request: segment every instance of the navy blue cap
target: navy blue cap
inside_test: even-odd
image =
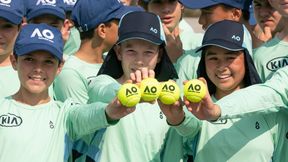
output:
[[[60,60],[62,60],[63,56],[63,50],[64,44],[60,30],[56,28],[43,23],[39,24],[28,24],[24,26],[23,27],[20,31],[15,42],[14,49],[14,54],[18,56],[20,56],[31,53],[31,52],[43,50],[48,52],[53,55]]]
[[[78,0],[63,0],[64,4],[64,8],[65,12],[70,11],[72,11],[73,8],[77,1]]]
[[[117,44],[127,40],[134,39],[141,39],[159,45],[163,52],[161,56],[161,60],[156,66],[154,70],[155,72],[155,78],[159,81],[166,81],[170,79],[177,79],[178,77],[177,73],[169,57],[165,48],[166,43],[165,39],[165,35],[163,30],[161,21],[159,17],[153,13],[142,11],[137,11],[135,12],[131,12],[123,16],[120,21],[118,33],[119,37]],[[123,74],[123,71],[121,63],[118,59],[115,52],[114,48],[111,48],[106,57],[99,71],[98,70],[98,75],[105,74],[110,76],[116,79],[120,78]]]
[[[140,7],[136,6],[125,6],[118,0],[79,0],[75,5],[72,12],[71,18],[80,32],[87,31],[96,27],[100,24],[103,23],[107,22],[113,19],[119,19],[125,14],[129,12],[136,11],[143,11],[144,9]]]
[[[20,24],[24,15],[24,7],[23,0],[7,0],[3,1],[0,1],[0,17],[5,19],[9,21],[14,24]]]
[[[240,9],[244,9],[245,3],[246,0],[178,0],[186,7],[192,9],[200,9],[208,7],[219,4],[223,4]]]
[[[63,0],[25,0],[25,3],[24,3],[26,10],[26,17],[28,21],[34,18],[44,14],[48,14],[53,15],[63,20],[65,19],[65,15],[64,6]]]
[[[197,51],[197,52],[210,45],[217,46],[232,51],[238,51],[242,50],[247,49],[251,56],[252,52],[252,39],[250,34],[248,30],[243,24],[229,20],[224,20],[215,23],[209,26],[204,35],[204,37],[202,41],[202,45]]]
[[[145,12],[134,12],[133,14],[131,13],[126,14],[121,20],[119,24],[118,36],[119,36],[117,43],[118,44],[129,39],[142,39],[153,43],[159,45],[165,43],[165,36],[163,28],[159,16],[155,16],[154,14]],[[141,18],[141,21],[139,21],[139,18]]]

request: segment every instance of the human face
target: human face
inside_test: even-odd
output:
[[[26,94],[48,95],[48,89],[54,80],[55,76],[60,72],[62,67],[62,63],[60,64],[59,65],[59,60],[54,57],[49,53],[45,51],[36,51],[22,56],[18,56],[17,60],[14,56],[11,59],[12,65],[14,69],[18,71],[18,76],[21,84],[20,91],[21,91]]]
[[[0,57],[3,56],[10,56],[8,55],[12,54],[15,41],[17,36],[19,32],[19,28],[18,25],[13,24],[8,21],[4,19],[0,18]]]
[[[156,64],[160,61],[159,46],[144,40],[136,39],[132,39],[126,41],[115,47],[115,50],[117,54],[118,59],[121,61],[122,67],[124,74],[120,79],[123,81],[130,79],[130,74],[136,71],[136,70],[140,70],[143,68],[151,69],[154,70],[156,66]]]
[[[170,32],[174,31],[174,30],[178,25],[180,21],[182,16],[182,12],[184,8],[178,1],[179,0],[152,0],[148,5],[148,11],[154,13],[160,17],[163,24],[166,25],[166,26]]]
[[[273,8],[271,7],[270,3],[266,0],[254,0],[254,13],[258,23],[263,31],[265,27],[269,27],[270,28],[273,35],[278,32],[282,30],[284,26],[284,22],[280,13]]]
[[[244,81],[243,81],[245,74],[245,63],[244,52],[242,51],[235,51],[237,52],[226,50],[226,49],[215,46],[210,46],[206,48],[205,53],[205,62],[206,72],[208,77],[216,87],[216,92],[215,96],[220,96],[222,97],[231,93],[236,90],[241,89],[244,85]]]
[[[201,26],[202,24],[202,29],[205,30],[206,30],[208,26],[216,22],[221,21],[226,19],[229,20],[234,20],[233,18],[233,14],[232,10],[224,9],[224,6],[220,4],[221,5],[216,5],[208,7],[201,9],[201,14],[198,21]]]
[[[275,11],[276,9],[282,16],[287,17],[288,17],[288,0],[269,0],[269,2],[274,9],[275,7]]]
[[[110,21],[108,25],[105,25],[105,32],[106,30],[105,34],[104,43],[106,46],[105,50],[103,51],[105,52],[109,51],[117,41],[118,37],[118,26],[119,20],[113,20],[111,21]]]
[[[40,23],[44,23],[59,29],[60,30],[62,29],[64,22],[64,20],[62,20],[59,18],[53,15],[45,14],[43,15],[41,15],[37,17],[33,18],[29,21],[29,23],[40,24]]]

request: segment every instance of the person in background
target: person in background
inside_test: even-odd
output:
[[[156,14],[160,16],[163,26],[165,33],[167,44],[166,48],[169,56],[173,63],[175,63],[179,57],[183,54],[183,50],[189,50],[194,49],[200,46],[202,41],[203,33],[195,33],[192,28],[183,18],[183,12],[184,8],[182,4],[177,0],[139,0],[137,3],[148,11]]]
[[[279,69],[283,67],[288,65],[288,54],[285,52],[288,48],[288,32],[287,28],[288,18],[280,15],[279,12],[272,8],[268,1],[269,0],[254,0],[255,15],[259,24],[267,33],[271,33],[272,38],[264,44],[254,50],[254,62],[258,72],[262,80],[265,81],[271,78],[274,73]]]
[[[67,32],[65,37],[69,37],[67,40],[67,41],[64,46],[64,57],[67,57],[74,54],[79,50],[81,42],[80,37],[79,31],[74,27],[74,23],[71,18],[71,16],[72,10],[74,6],[77,1],[78,0],[63,0],[64,4],[64,8],[66,19],[65,17],[64,24],[66,23],[70,26],[69,29],[71,29]]]
[[[13,49],[15,41],[16,38],[21,28],[21,25],[24,14],[24,5],[22,0],[11,0],[9,3],[7,0],[7,3],[0,1],[0,77],[0,90],[1,88],[0,94],[0,98],[1,98],[12,95],[12,94],[16,93],[20,86],[20,84],[19,80],[17,76],[17,72],[13,69],[11,64],[10,57],[13,53]]]

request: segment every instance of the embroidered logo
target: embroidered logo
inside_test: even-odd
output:
[[[17,127],[21,125],[22,123],[22,118],[18,116],[15,115],[15,114],[7,113],[9,114],[1,115],[0,118],[0,126],[5,127]]]
[[[11,7],[10,3],[11,3],[12,0],[0,0],[0,5],[2,6]]]
[[[52,121],[49,122],[49,127],[52,129],[54,129],[54,125]]]
[[[257,121],[255,124],[255,128],[258,129],[260,129],[260,123]]]
[[[241,41],[241,40],[240,36],[234,35],[232,37],[233,40],[239,41],[237,42]]]
[[[38,0],[36,4],[37,6],[40,5],[45,5],[56,6],[56,0]]]
[[[31,33],[31,38],[38,37],[38,39],[46,40],[52,43],[54,43],[53,38],[54,40],[54,35],[50,30],[46,29],[45,29],[41,31],[39,31],[41,30],[37,28],[35,29],[34,30],[32,34]]]

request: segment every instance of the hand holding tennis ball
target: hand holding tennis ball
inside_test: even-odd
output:
[[[159,100],[164,104],[169,105],[175,104],[174,103],[179,100],[180,96],[180,91],[179,87],[174,81],[170,80],[169,81],[163,82],[161,85],[161,91],[159,96]]]
[[[140,90],[137,85],[130,83],[124,83],[120,88],[117,94],[118,99],[122,105],[128,107],[128,108],[133,107],[140,102],[141,96]]]
[[[206,95],[207,89],[205,84],[201,81],[197,79],[193,79],[189,81],[184,85],[184,96],[187,97],[185,98],[191,102],[196,103],[200,102],[204,97]]]
[[[155,100],[159,97],[160,93],[160,85],[158,81],[154,78],[146,78],[142,80],[140,84],[141,98],[143,101],[150,102]]]

